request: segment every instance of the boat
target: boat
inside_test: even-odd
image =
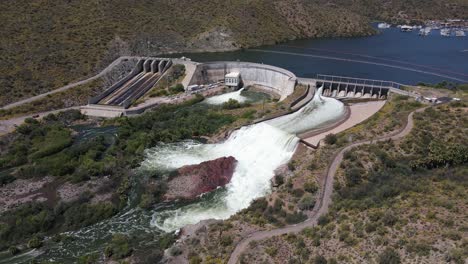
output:
[[[414,29],[413,28],[412,26],[404,25],[402,26],[401,26],[400,30],[403,32],[410,32]]]
[[[443,36],[448,37],[450,36],[450,29],[446,28],[444,28],[440,30],[440,34]]]
[[[456,32],[455,30],[455,35],[458,37],[462,37],[466,36],[464,31],[462,30],[457,30]]]
[[[387,23],[379,23],[378,26],[379,29],[386,29],[391,27],[391,25]]]
[[[429,35],[432,29],[429,27],[425,27],[427,28],[421,28],[419,32],[419,35],[424,36],[425,36]]]

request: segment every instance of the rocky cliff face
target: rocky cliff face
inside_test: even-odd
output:
[[[164,198],[168,201],[180,199],[187,200],[192,200],[204,193],[212,191],[219,187],[223,187],[229,183],[234,172],[237,162],[235,158],[230,156],[208,161],[195,165],[184,166],[178,170],[178,175],[169,181],[167,191]]]

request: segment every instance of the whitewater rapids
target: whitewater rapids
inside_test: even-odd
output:
[[[242,128],[233,132],[226,141],[218,144],[203,144],[192,141],[188,141],[171,144],[163,144],[151,149],[147,150],[146,158],[141,167],[146,169],[161,170],[176,169],[186,165],[191,165],[226,156],[232,156],[237,159],[238,163],[231,181],[225,189],[219,190],[209,197],[202,197],[200,201],[174,209],[158,211],[153,214],[151,224],[167,232],[173,231],[190,224],[194,224],[207,219],[226,219],[237,212],[248,207],[253,200],[269,193],[271,189],[270,181],[274,175],[274,170],[289,161],[294,153],[299,140],[294,134],[315,128],[339,118],[344,112],[344,104],[334,99],[320,97],[321,89],[319,89],[311,102],[306,105],[298,112],[269,121]]]
[[[225,102],[229,101],[229,99],[233,99],[239,102],[239,103],[243,103],[249,100],[249,98],[245,96],[241,95],[241,94],[244,89],[245,88],[242,88],[237,91],[227,93],[215,96],[209,98],[204,101],[206,104],[215,105],[220,105],[224,103]]]

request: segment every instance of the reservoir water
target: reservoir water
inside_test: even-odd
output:
[[[239,51],[212,53],[188,53],[170,55],[174,57],[185,56],[199,62],[214,61],[236,61],[236,60],[269,64],[290,70],[299,77],[306,77],[313,78],[318,74],[324,74],[393,81],[413,85],[419,82],[434,83],[445,81],[460,83],[468,83],[468,37],[444,37],[440,35],[438,30],[433,30],[431,34],[425,37],[419,36],[416,29],[412,32],[402,32],[397,28],[383,29],[380,34],[371,37],[315,39],[297,40],[273,46],[267,46]]]

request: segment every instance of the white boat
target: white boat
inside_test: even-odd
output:
[[[391,25],[387,23],[379,23],[378,26],[379,29],[386,29],[391,27]]]
[[[443,36],[448,37],[450,36],[450,29],[446,28],[444,28],[440,30],[440,34]]]
[[[457,30],[456,32],[455,30],[455,35],[458,37],[462,37],[466,36],[464,31],[462,30]]]
[[[412,26],[404,25],[402,26],[401,26],[400,30],[403,32],[410,32],[414,29],[413,28]]]
[[[425,27],[427,28],[421,28],[419,32],[419,35],[424,36],[425,36],[429,35],[432,29],[429,27]]]

